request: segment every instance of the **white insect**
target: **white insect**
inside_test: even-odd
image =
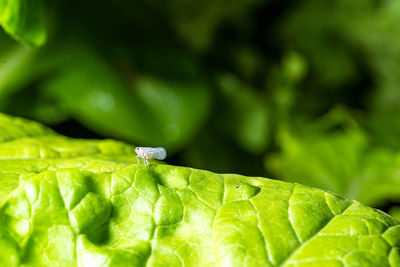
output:
[[[142,158],[143,162],[147,165],[149,165],[148,159],[152,159],[163,160],[165,159],[167,155],[166,150],[162,147],[158,147],[154,148],[150,147],[136,147],[135,151],[137,154],[137,156],[136,157],[139,165],[140,161],[139,159]]]

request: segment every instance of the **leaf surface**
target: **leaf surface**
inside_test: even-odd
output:
[[[64,137],[36,123],[0,114],[0,181],[2,185],[0,193],[0,265],[5,266],[185,266],[398,266],[400,262],[400,222],[380,211],[368,207],[360,203],[320,190],[296,184],[263,178],[249,177],[231,174],[219,174],[183,167],[155,164],[148,167],[136,164],[133,147],[113,140],[81,140]]]

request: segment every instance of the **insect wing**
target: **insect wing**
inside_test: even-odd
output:
[[[159,160],[163,160],[165,159],[167,154],[165,149],[161,147],[153,148],[149,147],[146,147],[142,148],[145,154],[146,154],[149,159],[152,158],[158,159]]]

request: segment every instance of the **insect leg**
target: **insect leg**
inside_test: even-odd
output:
[[[138,156],[136,156],[137,160],[137,164],[140,164],[140,157]]]
[[[145,156],[143,159],[147,167],[148,166],[150,165],[150,164]]]

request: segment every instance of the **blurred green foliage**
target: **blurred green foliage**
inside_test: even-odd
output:
[[[46,40],[45,17],[43,0],[37,0],[33,1],[25,0],[18,0],[14,1],[8,0],[0,0],[0,24],[4,29],[6,31],[20,41],[29,45],[39,46],[43,44]]]
[[[255,0],[238,2],[212,1],[173,1],[161,4],[152,0],[132,1],[46,1],[44,14],[41,1],[0,0],[0,23],[6,31],[23,44],[17,43],[4,33],[0,33],[0,111],[39,120],[62,131],[66,122],[73,120],[101,136],[118,138],[138,145],[165,146],[172,156],[170,162],[217,171],[268,176],[322,188],[381,207],[391,203],[400,203],[400,108],[400,2],[394,0],[368,1],[267,1]]]

